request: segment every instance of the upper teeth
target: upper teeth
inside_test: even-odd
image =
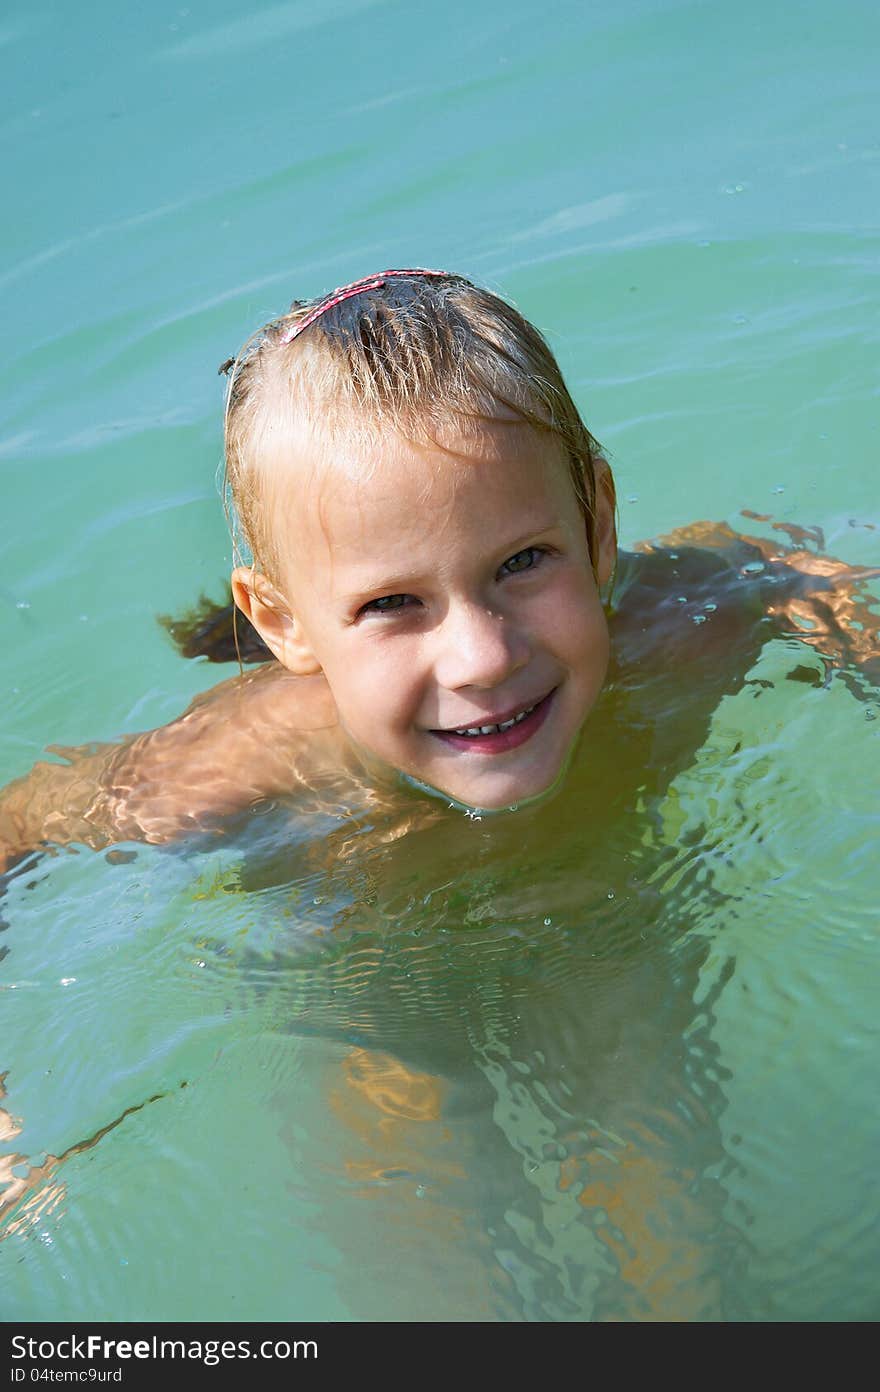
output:
[[[521,721],[535,709],[534,705],[522,711],[512,718],[501,723],[474,727],[456,729],[452,732],[461,736],[474,736],[495,734],[505,731]]]

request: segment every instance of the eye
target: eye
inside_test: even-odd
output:
[[[414,596],[403,594],[394,594],[380,597],[363,605],[359,612],[361,614],[379,614],[394,613],[418,603]]]
[[[537,547],[528,547],[518,552],[504,562],[500,568],[501,573],[510,574],[517,574],[534,568],[540,561],[544,553]]]

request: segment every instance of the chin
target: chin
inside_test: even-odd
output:
[[[514,810],[550,797],[556,792],[566,776],[571,758],[571,751],[563,760],[555,772],[547,772],[539,777],[503,780],[486,778],[485,782],[478,779],[466,786],[440,794],[464,808],[482,812],[493,813]]]

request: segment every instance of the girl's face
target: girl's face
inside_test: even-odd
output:
[[[319,466],[316,493],[304,507],[301,489],[289,488],[278,503],[281,584],[299,636],[324,672],[345,730],[359,751],[471,807],[497,810],[542,794],[557,781],[606,676],[609,646],[607,627],[588,553],[585,524],[559,443],[517,422],[500,420],[444,435],[442,446],[418,445],[392,434],[360,470],[356,451],[343,451]],[[603,583],[611,572],[615,542],[611,502],[602,487],[598,488],[598,576]]]

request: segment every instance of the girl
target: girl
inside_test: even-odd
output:
[[[665,779],[702,738],[706,718],[722,694],[738,687],[766,639],[790,633],[854,676],[878,659],[870,627],[856,622],[869,574],[809,552],[741,539],[725,528],[696,527],[627,555],[616,547],[614,486],[608,465],[581,419],[543,336],[510,305],[457,275],[420,269],[384,271],[292,309],[257,332],[223,369],[229,374],[225,420],[226,474],[237,530],[250,556],[231,575],[239,622],[214,607],[170,629],[186,654],[269,660],[200,696],[178,721],[117,744],[62,753],[67,763],[41,763],[0,797],[0,866],[8,868],[34,849],[77,841],[96,848],[122,841],[162,842],[215,828],[232,815],[274,799],[407,808],[405,820],[434,793],[444,809],[477,817],[547,797],[559,787],[579,747],[588,761],[622,724],[639,784],[653,766]],[[598,722],[594,711],[604,687],[611,695]],[[693,697],[684,723],[683,682]]]
[[[283,1103],[291,1167],[343,1259],[334,1278],[355,1317],[413,1319],[714,1318],[751,1313],[728,1295],[745,1248],[718,1177],[729,1168],[719,1121],[727,1102],[710,1023],[720,983],[701,976],[708,948],[695,926],[722,894],[687,841],[699,834],[663,806],[662,793],[699,748],[718,702],[745,684],[764,644],[782,635],[783,676],[822,685],[837,667],[857,695],[866,694],[877,651],[864,586],[869,575],[823,557],[792,527],[790,548],[701,525],[628,554],[616,549],[612,476],[539,333],[507,304],[456,275],[386,271],[292,310],[260,331],[227,366],[226,463],[237,528],[250,557],[232,573],[235,610],[214,605],[169,626],[183,653],[258,664],[203,694],[178,721],[114,745],[64,752],[65,763],[41,763],[0,798],[0,845],[7,868],[51,845],[173,841],[233,828],[240,862],[221,868],[221,892],[247,891],[245,944],[211,940],[213,918],[198,914],[199,966],[226,963],[239,950],[240,990],[257,1037],[318,1036],[316,1104],[302,1083]],[[134,1107],[55,1148],[29,1169],[25,1152],[8,1157],[10,1224],[27,1225],[61,1194],[61,1163],[96,1146]],[[128,938],[127,971],[149,999],[158,973],[141,920]],[[151,1080],[142,1105],[162,1102],[151,1047],[135,1045]],[[424,1271],[438,1271],[429,1312],[420,1302]],[[187,978],[183,1015],[197,1018],[200,997]],[[98,963],[92,970],[96,1000],[110,986]],[[174,991],[162,958],[162,991]]]

